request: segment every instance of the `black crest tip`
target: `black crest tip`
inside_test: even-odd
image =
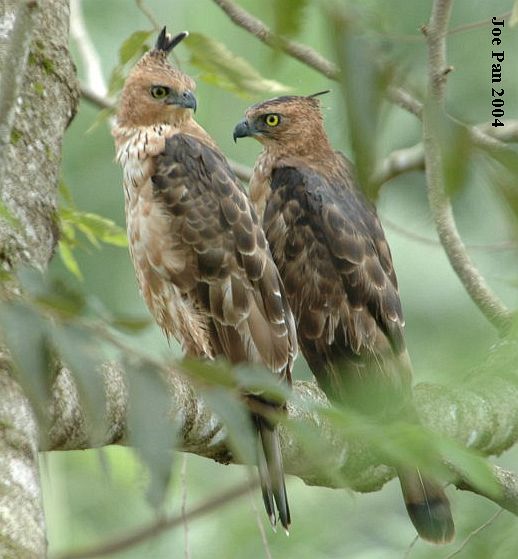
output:
[[[190,34],[186,31],[182,32],[173,37],[169,33],[168,34],[165,25],[158,36],[154,49],[163,51],[167,53],[171,52],[179,43]]]
[[[331,92],[331,90],[325,90],[314,93],[308,96],[310,98],[315,98],[319,96],[327,94]]]

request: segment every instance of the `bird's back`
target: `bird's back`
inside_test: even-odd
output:
[[[287,165],[279,163],[271,169],[270,192],[265,208],[263,224],[276,263],[280,271],[290,303],[296,318],[300,348],[314,373],[330,395],[339,399],[349,399],[355,380],[361,380],[362,391],[371,381],[374,390],[384,378],[398,391],[408,391],[411,370],[403,338],[403,319],[391,254],[375,209],[355,187],[347,161],[337,153],[333,172],[326,175],[313,168],[291,162]]]

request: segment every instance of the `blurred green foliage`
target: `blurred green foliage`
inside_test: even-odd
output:
[[[2,308],[1,323],[13,325],[11,344],[20,377],[36,402],[48,383],[48,362],[59,354],[68,360],[96,417],[99,387],[90,372],[104,354],[118,357],[127,345],[138,350],[138,358],[127,360],[134,399],[133,427],[136,451],[112,447],[101,451],[54,453],[42,459],[46,514],[51,552],[94,544],[129,531],[154,517],[156,507],[170,514],[180,512],[182,488],[178,478],[178,460],[169,451],[176,433],[162,421],[166,404],[155,365],[180,355],[177,343],[169,346],[156,326],[145,328],[149,316],[137,291],[132,267],[122,239],[124,219],[121,170],[113,163],[114,147],[106,124],[91,128],[100,112],[84,101],[64,140],[63,177],[75,200],[65,192],[60,212],[62,261],[53,260],[49,283],[32,282],[29,305],[15,304]],[[382,101],[380,93],[393,76],[421,96],[425,90],[426,50],[419,28],[428,19],[431,2],[366,0],[334,2],[342,19],[330,16],[329,3],[318,0],[239,2],[278,32],[306,43],[339,64],[345,73],[342,86],[279,53],[274,59],[269,48],[233,25],[211,0],[149,0],[146,5],[171,32],[188,29],[193,35],[174,52],[181,67],[198,81],[198,119],[229,157],[251,166],[260,148],[253,142],[232,143],[232,129],[250,103],[278,94],[282,84],[295,94],[308,94],[330,87],[332,94],[323,99],[327,129],[334,145],[358,161],[361,178],[368,175],[369,167],[394,150],[419,142],[422,128],[414,117]],[[427,205],[423,173],[409,173],[383,186],[377,203],[391,245],[407,322],[406,337],[418,379],[458,384],[483,360],[497,337],[455,277],[440,246],[417,241],[413,235],[436,239]],[[297,478],[287,482],[294,525],[289,539],[268,529],[257,493],[253,495],[259,517],[247,497],[188,525],[192,558],[267,557],[256,523],[263,521],[272,557],[375,559],[402,558],[414,535],[395,482],[372,495],[352,496],[346,492],[304,486]],[[495,164],[490,153],[473,157],[467,138],[449,123],[439,130],[444,137],[445,173],[461,234],[468,244],[495,244],[502,240],[518,240],[516,225],[516,172],[511,155]],[[101,57],[112,93],[119,89],[126,71],[152,41],[151,24],[134,3],[125,0],[83,1],[87,26]],[[447,110],[470,125],[491,119],[490,27],[486,24],[448,37],[448,59],[455,69],[448,77]],[[424,558],[445,557],[495,512],[495,505],[471,494],[451,494],[458,533],[457,541],[441,551],[418,541],[409,557]],[[385,430],[334,411],[330,417],[345,429],[358,428],[357,435],[377,442],[383,451],[427,461],[422,431]],[[187,475],[187,506],[207,499],[248,475],[244,468],[223,466],[189,455]],[[507,512],[469,543],[459,557],[510,559],[518,555],[516,520]],[[482,272],[510,308],[518,306],[516,251],[472,250],[472,255]],[[452,28],[498,15],[512,9],[511,0],[457,0],[453,11]],[[512,69],[518,46],[518,32],[505,23],[505,118],[517,118],[518,76]],[[183,555],[184,534],[178,529],[123,553],[119,557],[167,557]],[[236,399],[216,385],[205,388],[209,403],[235,427],[243,413]],[[469,470],[480,484],[489,483],[481,460],[442,441],[442,452]],[[262,386],[261,372],[229,371],[223,368],[217,372],[218,385],[255,381]],[[318,432],[300,432],[313,447],[315,463],[325,462],[325,448],[319,447]],[[191,363],[190,372],[201,381],[216,377],[215,370]],[[518,471],[518,455],[515,449],[499,459],[499,463]],[[16,351],[20,330],[28,337],[35,352]],[[228,431],[234,445],[248,454],[241,430]],[[307,368],[299,358],[294,377],[308,378]],[[86,72],[75,44],[71,44],[81,76]],[[391,221],[411,232],[405,236],[390,229]],[[99,324],[109,328],[110,335],[99,335]],[[99,251],[83,250],[100,242]],[[109,343],[112,333],[120,344]],[[127,333],[113,333],[121,325]]]

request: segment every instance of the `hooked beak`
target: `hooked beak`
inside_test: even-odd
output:
[[[251,128],[247,119],[243,119],[236,125],[233,132],[233,136],[234,142],[237,142],[237,138],[241,138],[249,136],[253,136],[254,132]]]
[[[182,108],[189,109],[193,109],[194,112],[196,112],[197,104],[196,98],[192,91],[187,90],[180,94],[173,92],[171,92],[167,100],[167,104],[176,106]]]

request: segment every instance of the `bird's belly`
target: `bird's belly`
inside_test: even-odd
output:
[[[154,200],[139,195],[138,199],[127,201],[126,211],[127,217],[127,228],[130,252],[141,293],[150,311],[158,324],[167,335],[175,337],[182,345],[187,354],[202,357],[213,357],[213,353],[207,332],[206,320],[197,309],[180,281],[174,281],[182,277],[186,268],[186,256],[174,240],[174,234],[168,221],[163,214],[160,207]]]

